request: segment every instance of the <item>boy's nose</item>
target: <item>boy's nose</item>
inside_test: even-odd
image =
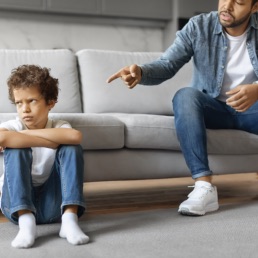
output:
[[[25,105],[27,104],[23,105],[23,111],[24,113],[28,113],[30,110],[29,105]]]

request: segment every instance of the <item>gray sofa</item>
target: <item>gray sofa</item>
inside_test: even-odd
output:
[[[158,58],[161,53],[139,53],[112,51],[91,50],[84,49],[76,53],[66,50],[0,50],[0,81],[1,85],[0,122],[15,118],[15,108],[8,99],[6,81],[12,69],[22,64],[35,64],[51,68],[52,75],[60,79],[60,94],[58,103],[51,112],[51,117],[69,121],[73,127],[81,131],[84,135],[82,145],[84,150],[85,166],[85,182],[116,180],[154,179],[190,176],[190,173],[186,165],[177,140],[171,101],[175,92],[181,87],[186,87],[190,81],[192,72],[191,64],[185,65],[173,79],[169,80],[158,86],[145,86],[139,85],[132,90],[128,89],[121,80],[117,80],[110,84],[105,83],[108,77],[122,67],[134,63],[142,64]],[[255,172],[258,167],[258,136],[241,131],[231,130],[207,130],[208,138],[208,146],[210,165],[215,174],[222,174],[248,172]],[[0,165],[0,175],[2,172],[2,165]],[[0,158],[1,163],[3,158],[1,153]]]

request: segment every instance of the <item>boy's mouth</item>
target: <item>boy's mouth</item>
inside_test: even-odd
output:
[[[24,119],[22,120],[26,121],[30,121],[34,118],[31,116],[26,116],[22,118]]]

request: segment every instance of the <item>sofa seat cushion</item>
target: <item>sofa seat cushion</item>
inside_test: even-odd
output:
[[[139,114],[113,114],[118,118],[125,124],[125,147],[129,148],[144,149],[155,149],[172,150],[176,150],[180,151],[180,146],[176,135],[176,131],[174,127],[174,120],[172,116],[151,115]]]
[[[0,49],[0,67],[1,75],[0,79],[1,91],[0,112],[15,112],[16,110],[14,104],[13,106],[8,98],[7,78],[10,76],[12,69],[24,64],[31,64],[38,65],[42,67],[46,67],[51,69],[50,74],[59,80],[59,86],[60,90],[59,95],[59,100],[51,112],[62,113],[69,113],[82,112],[82,108],[80,90],[76,57],[73,52],[67,49],[39,50],[20,50]]]
[[[258,135],[252,134],[244,131],[236,130],[229,130],[223,129],[217,130],[213,130],[207,129],[207,139],[208,153],[212,154],[239,155],[243,155],[258,154]]]
[[[81,144],[84,150],[90,149],[91,150],[95,150],[102,149],[100,150],[109,149],[120,149],[124,147],[124,123],[115,117],[109,115],[101,114],[50,114],[50,118],[64,120],[70,123],[72,127],[82,132],[83,136],[83,139]]]
[[[125,147],[133,149],[158,149],[179,151],[181,150],[180,145],[177,139],[173,116],[150,115],[142,114],[112,114],[125,124]],[[258,136],[243,131],[235,130],[213,130],[207,129],[207,146],[209,154],[226,154],[230,155],[235,154],[243,155],[254,154],[258,154]]]

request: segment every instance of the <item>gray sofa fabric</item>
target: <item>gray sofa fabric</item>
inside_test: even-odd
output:
[[[158,58],[161,53],[138,53],[114,51],[94,50],[82,50],[75,54],[78,57],[79,69],[81,81],[83,105],[83,109],[85,113],[123,113],[144,114],[173,115],[171,99],[178,89],[183,86],[187,86],[192,76],[192,67],[190,63],[186,65],[184,70],[180,71],[173,79],[165,82],[160,86],[147,86],[139,85],[132,90],[129,90],[119,79],[110,84],[104,83],[109,76],[123,67],[130,64],[135,63],[141,64]]]
[[[70,122],[72,126],[83,133],[82,146],[84,150],[85,168],[84,180],[89,181],[124,180],[180,177],[191,176],[185,163],[176,134],[171,100],[178,89],[187,86],[191,79],[192,69],[190,64],[185,65],[174,78],[158,86],[145,86],[139,85],[133,90],[128,89],[120,79],[111,84],[106,84],[106,79],[120,68],[126,65],[134,63],[141,64],[153,60],[158,57],[161,53],[138,53],[85,49],[76,53],[66,50],[0,50],[1,85],[0,122],[16,118],[14,106],[8,100],[6,80],[12,69],[22,64],[29,63],[51,68],[52,74],[60,80],[60,95],[58,103],[50,114],[53,119],[61,119]],[[207,145],[209,156],[210,166],[215,175],[230,173],[255,172],[258,166],[257,158],[258,152],[258,136],[246,132],[234,130],[207,130]],[[0,161],[2,164],[3,158],[1,153]],[[2,172],[2,165],[0,165],[0,175]]]

